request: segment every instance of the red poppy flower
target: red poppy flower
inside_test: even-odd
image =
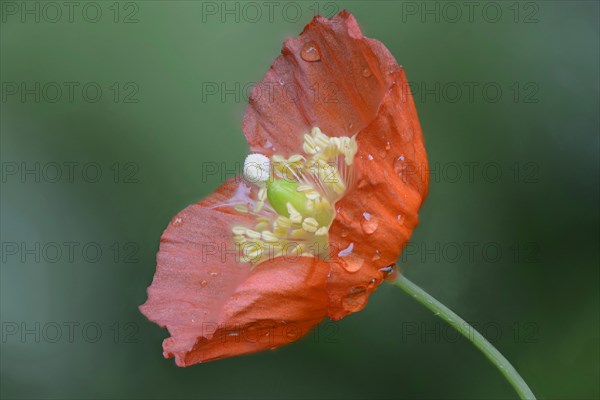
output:
[[[168,329],[171,335],[163,344],[165,357],[174,357],[180,366],[273,348],[298,339],[326,317],[336,320],[364,308],[370,295],[387,276],[418,221],[418,211],[427,192],[427,176],[419,173],[415,166],[426,168],[427,163],[420,125],[404,71],[381,42],[364,37],[354,17],[345,11],[330,19],[316,17],[297,38],[286,40],[281,53],[260,83],[253,90],[242,127],[253,154],[245,161],[245,179],[230,179],[207,198],[176,215],[163,234],[157,258],[157,271],[141,311],[151,320]]]

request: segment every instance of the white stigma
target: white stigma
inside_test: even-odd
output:
[[[256,183],[265,182],[269,179],[270,173],[270,159],[265,156],[261,154],[255,153],[247,156],[244,163],[243,171],[243,175],[246,180],[252,183]]]

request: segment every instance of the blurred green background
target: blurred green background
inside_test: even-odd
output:
[[[272,351],[180,369],[162,357],[161,341],[167,334],[137,312],[154,272],[159,237],[173,214],[212,192],[231,172],[211,174],[206,165],[215,163],[233,170],[249,151],[240,129],[248,86],[260,80],[279,52],[284,38],[297,35],[316,12],[329,16],[345,7],[355,15],[367,36],[381,40],[405,68],[413,86],[433,173],[430,194],[420,214],[422,220],[398,265],[416,282],[480,329],[513,363],[540,398],[575,399],[599,398],[599,184],[599,7],[596,1],[503,2],[409,2],[403,1],[291,2],[197,2],[193,1],[75,2],[72,9],[60,2],[1,2],[1,148],[2,170],[1,211],[2,258],[1,273],[1,396],[10,398],[515,398],[512,388],[476,349],[400,290],[384,284],[364,310],[336,323],[328,322],[300,342]]]

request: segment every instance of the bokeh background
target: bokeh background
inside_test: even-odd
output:
[[[316,12],[329,16],[345,7],[355,15],[367,36],[381,40],[405,68],[414,90],[432,169],[431,189],[409,247],[398,263],[409,277],[481,330],[514,364],[540,398],[585,399],[599,397],[599,188],[599,7],[596,1],[496,2],[453,3],[416,1],[276,2],[270,7],[261,2],[115,1],[74,2],[73,10],[59,2],[1,2],[1,148],[2,170],[1,211],[2,256],[1,275],[1,398],[344,398],[515,398],[515,394],[494,367],[473,347],[418,303],[390,285],[383,285],[363,311],[338,322],[325,322],[312,336],[277,350],[180,369],[161,355],[161,341],[168,333],[146,320],[137,310],[152,279],[160,234],[175,213],[212,192],[232,172],[207,170],[207,164],[238,166],[248,152],[240,127],[248,88],[263,77],[286,37],[297,35]]]

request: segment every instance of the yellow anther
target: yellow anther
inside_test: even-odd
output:
[[[313,214],[314,212],[314,201],[312,200],[307,200],[306,205],[306,209],[307,213]]]
[[[279,227],[275,226],[273,230],[274,234],[279,237],[286,237],[288,232],[288,228]]]
[[[299,192],[313,191],[311,190],[313,190],[311,186],[307,185],[299,185],[296,190]]]
[[[242,243],[246,241],[246,238],[244,236],[238,235],[234,235],[233,238],[234,242],[240,244],[238,243]]]
[[[302,221],[302,215],[294,208],[292,204],[288,202],[286,205],[288,212],[290,217],[289,218],[292,223],[301,223]]]
[[[297,229],[295,229],[290,232],[290,237],[296,239],[302,239],[306,237],[308,233],[307,231],[301,228]]]
[[[319,198],[320,197],[319,193],[311,189],[310,191],[306,191],[305,194],[307,198],[307,199],[311,200],[315,200]]]
[[[270,226],[268,222],[260,222],[255,226],[255,230],[260,232],[266,230],[270,228]]]
[[[264,200],[259,200],[255,205],[253,208],[253,212],[256,213],[260,212],[261,211],[263,206],[264,206]]]
[[[326,236],[328,233],[328,228],[326,227],[321,227],[315,232],[315,236]]]
[[[329,145],[329,140],[327,136],[323,135],[321,136],[316,136],[314,139],[318,149],[322,151],[323,150]]]
[[[233,234],[236,235],[240,236],[245,234],[247,229],[247,228],[239,226],[234,226],[232,229]]]
[[[302,243],[298,244],[290,251],[291,254],[299,256],[302,255],[303,251],[304,251],[305,247]]]
[[[302,228],[308,232],[316,232],[319,226],[318,222],[314,219],[314,218],[310,217],[303,220],[302,224]]]
[[[303,151],[308,154],[314,155],[317,151],[317,148],[315,142],[311,136],[307,134],[304,135]]]
[[[280,217],[277,217],[274,223],[275,225],[276,226],[284,228],[288,228],[291,227],[292,222],[291,221],[289,218],[282,216],[278,216]]]
[[[275,235],[271,232],[266,230],[262,232],[262,238],[265,242],[274,243],[279,242],[280,239]]]
[[[325,198],[321,197],[320,198],[315,200],[315,212],[320,213],[318,212],[331,210],[331,205]]]
[[[248,238],[253,239],[260,239],[261,235],[259,232],[250,229],[246,229],[246,231],[245,233]]]
[[[263,201],[265,200],[267,196],[267,192],[266,188],[263,187],[259,189],[257,198],[258,196],[259,201]]]
[[[233,207],[235,210],[241,213],[247,213],[248,211],[248,207],[245,205],[237,205]]]
[[[292,155],[288,160],[289,163],[296,164],[301,162],[305,159],[304,158],[302,155],[296,154],[294,155]]]

